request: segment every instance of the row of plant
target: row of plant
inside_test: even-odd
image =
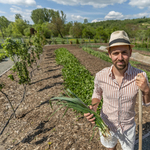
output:
[[[85,113],[89,113],[94,114],[95,120],[95,125],[93,128],[93,134],[90,140],[90,142],[94,135],[94,130],[97,126],[105,138],[109,137],[110,134],[108,126],[107,126],[99,115],[103,100],[101,100],[101,102],[98,107],[97,112],[96,112],[88,107],[88,105],[91,105],[91,99],[93,91],[94,85],[94,78],[86,68],[82,65],[80,63],[77,58],[66,49],[64,48],[60,48],[55,51],[56,57],[56,62],[61,65],[63,65],[62,74],[63,74],[64,82],[65,89],[67,89],[63,95],[59,97],[55,97],[50,100],[51,109],[52,107],[52,101],[57,101],[57,104],[62,106],[55,111],[55,112],[54,111],[50,117],[56,112],[60,109],[64,107],[66,107],[66,109],[63,116],[64,116],[69,108],[73,108],[76,112]],[[92,104],[94,105],[98,104],[96,103],[97,104]]]
[[[43,47],[45,42],[43,37],[39,31],[38,33],[33,36],[32,38],[33,44],[31,48],[30,43],[23,43],[17,40],[17,41],[12,40],[11,38],[7,38],[2,45],[5,52],[8,58],[9,57],[14,63],[14,64],[11,70],[16,74],[15,76],[11,74],[7,76],[9,77],[8,78],[14,81],[19,84],[23,85],[24,89],[23,95],[21,100],[20,103],[23,101],[26,93],[26,86],[29,85],[30,85],[32,76],[35,69],[39,67],[36,61],[40,59],[40,53],[41,55],[43,51]],[[15,112],[19,105],[15,108],[13,106],[10,100],[9,99],[9,95],[6,94],[3,89],[5,87],[5,83],[4,82],[0,80],[0,92],[5,96],[9,103],[13,111],[13,113],[12,117],[14,115],[16,118]],[[36,68],[32,68],[34,64],[36,64]],[[3,127],[3,129],[0,134],[2,134],[4,129]],[[30,71],[31,69],[32,71]]]
[[[93,49],[85,47],[82,48],[82,49],[90,54],[99,58],[105,61],[112,63],[112,62],[108,55],[106,55],[106,52],[104,52],[94,51]],[[129,61],[132,66],[135,67],[136,67],[136,65],[140,64],[140,62],[129,60],[131,61]],[[146,72],[146,73],[148,77],[149,83],[150,81],[150,72],[147,71],[140,68],[138,69],[140,69]]]
[[[91,99],[93,91],[94,85],[94,78],[86,68],[82,65],[80,63],[77,58],[66,49],[64,48],[60,48],[55,51],[56,55],[56,62],[61,65],[63,65],[62,73],[63,75],[64,81],[64,85],[67,90],[67,88],[69,89],[81,99],[86,105],[90,105],[91,103]],[[99,109],[100,109],[102,104],[100,104],[97,111],[100,112]]]
[[[86,39],[80,38],[60,38],[59,37],[55,38],[47,39],[49,45],[50,44],[77,44],[92,43],[97,43],[102,42],[102,40],[94,39],[88,39],[84,38]]]

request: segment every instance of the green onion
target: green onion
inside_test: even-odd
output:
[[[68,108],[72,108],[77,111],[84,113],[87,113],[94,114],[95,120],[95,125],[93,129],[96,127],[98,127],[104,137],[108,138],[110,135],[109,129],[107,125],[104,122],[100,116],[101,115],[99,115],[94,111],[90,109],[87,105],[83,103],[79,97],[78,97],[72,92],[71,92],[68,88],[66,92],[68,96],[68,97],[63,96],[51,98],[50,103],[51,109],[52,107],[52,101],[57,101],[58,106],[59,105],[63,105],[55,111],[50,117],[60,109],[64,107],[68,107],[67,108],[63,116],[65,115],[68,109]],[[70,96],[74,96],[73,98]]]

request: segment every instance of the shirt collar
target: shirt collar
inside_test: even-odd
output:
[[[128,68],[124,74],[128,74],[128,75],[132,74],[132,67],[130,63],[128,63]],[[110,69],[109,70],[109,74],[108,74],[111,78],[113,76],[112,69],[114,65],[111,65]]]

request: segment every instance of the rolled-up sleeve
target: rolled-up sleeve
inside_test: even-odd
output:
[[[143,74],[145,77],[147,81],[148,87],[149,85],[149,83],[147,75],[144,71]],[[142,105],[146,106],[150,106],[150,103],[144,104],[146,103],[142,102]]]
[[[95,98],[99,99],[100,100],[101,100],[103,91],[102,90],[101,86],[100,85],[100,81],[98,79],[98,74],[96,74],[94,81],[94,88],[93,92],[92,99]]]

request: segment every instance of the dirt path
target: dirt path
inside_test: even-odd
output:
[[[61,47],[65,47],[78,58],[80,62],[90,71],[93,76],[99,71],[105,67],[109,67],[111,63],[106,62],[94,56],[90,55],[81,49],[74,46],[66,45],[57,45],[55,46],[46,46],[40,63],[40,69],[34,71],[34,75],[32,79],[32,84],[27,87],[27,94],[23,103],[22,103],[17,111],[18,118],[11,120],[1,136],[0,134],[0,150],[8,149],[12,147],[13,150],[74,150],[107,150],[101,144],[99,140],[99,134],[100,133],[96,132],[94,137],[89,144],[90,137],[92,136],[92,126],[85,118],[81,116],[77,119],[76,115],[70,109],[62,120],[63,110],[58,111],[49,121],[49,116],[56,110],[57,106],[54,106],[54,110],[51,109],[49,105],[49,99],[54,96],[58,96],[62,92],[63,84],[62,86],[63,81],[61,73],[62,66],[56,64],[54,50]],[[10,99],[15,107],[17,106],[21,98],[23,91],[22,86],[16,84],[12,81],[8,80],[7,76],[12,72],[8,70],[0,79],[7,84],[4,90],[7,94],[10,94]],[[0,93],[0,131],[2,129],[12,113],[8,103],[4,96]],[[146,133],[149,131],[150,125],[149,108],[143,107],[143,116],[144,132]],[[136,122],[138,125],[138,101],[135,108],[136,112]],[[118,145],[116,150],[121,150],[120,145]],[[137,132],[138,134],[138,127]]]

